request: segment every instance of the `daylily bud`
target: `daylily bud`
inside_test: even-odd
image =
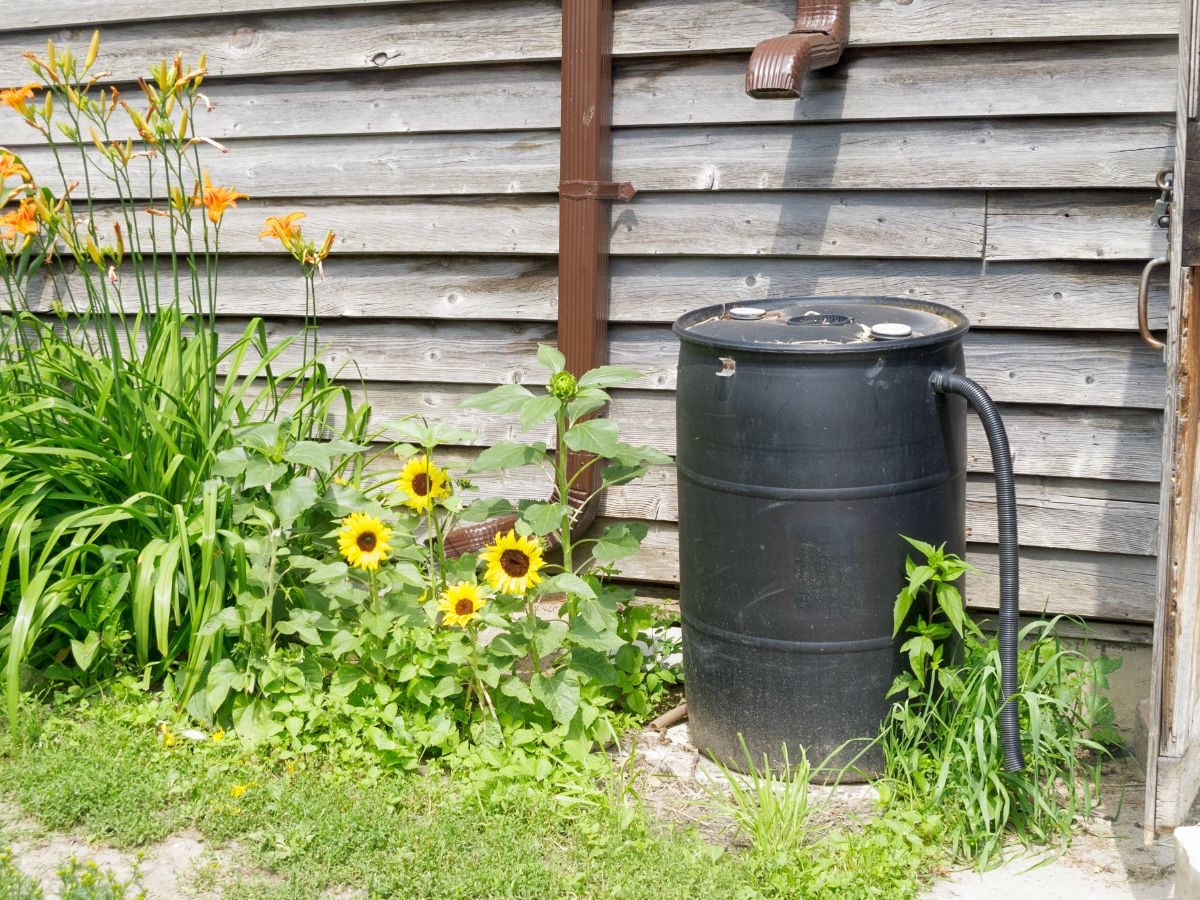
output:
[[[97,266],[102,266],[102,257],[99,249],[90,236],[87,236],[85,243],[88,255]]]
[[[98,29],[94,31],[84,65],[85,71],[91,68],[95,63],[98,53],[100,42],[100,32]]]
[[[187,109],[184,109],[179,125],[178,132],[178,140],[183,141],[186,136],[189,119],[189,114]]]

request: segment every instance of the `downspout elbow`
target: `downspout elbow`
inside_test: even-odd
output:
[[[849,0],[798,0],[795,25],[789,34],[762,41],[753,51],[747,68],[745,90],[750,97],[757,99],[799,99],[806,72],[834,64],[839,61],[848,39]]]

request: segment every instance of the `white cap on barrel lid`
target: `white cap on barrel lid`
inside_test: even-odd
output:
[[[877,337],[888,338],[901,338],[911,336],[913,331],[911,326],[903,323],[880,323],[871,327],[872,334]]]
[[[766,315],[766,310],[755,307],[733,307],[728,310],[729,317],[735,319],[750,320],[759,319]]]

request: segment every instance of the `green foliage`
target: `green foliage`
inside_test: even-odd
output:
[[[925,600],[907,631],[914,636],[905,643],[911,670],[898,676],[891,692],[900,696],[882,730],[887,769],[880,790],[899,804],[940,816],[943,841],[956,856],[987,867],[1001,859],[1004,840],[1010,834],[1026,845],[1067,845],[1076,815],[1087,815],[1099,797],[1099,760],[1113,734],[1111,707],[1103,697],[1107,676],[1119,663],[1065,648],[1056,630],[1060,619],[1034,621],[1021,629],[1018,668],[1020,723],[1028,769],[1018,773],[1004,771],[998,714],[1002,705],[1000,657],[996,639],[987,637],[963,613],[961,594],[949,584],[970,568],[957,557],[918,541],[910,541],[925,557],[923,564],[907,560],[908,583],[897,598],[897,622],[911,621],[907,614],[917,598]]]
[[[10,848],[0,846],[0,896],[8,900],[43,900],[44,894],[39,885],[32,879],[26,876],[16,867]]]
[[[139,875],[136,866],[130,879],[125,882],[92,861],[82,862],[71,856],[57,872],[61,883],[59,894],[62,900],[144,900],[148,895],[140,888]]]
[[[604,582],[615,562],[637,551],[645,528],[621,525],[583,543],[572,534],[584,481],[543,443],[503,442],[480,453],[469,473],[533,464],[549,474],[545,496],[512,504],[470,504],[471,481],[433,461],[444,445],[478,444],[475,435],[410,417],[387,428],[403,468],[390,471],[368,449],[381,434],[367,430],[370,413],[318,360],[313,281],[334,237],[319,247],[303,238],[293,216],[267,219],[267,229],[299,263],[305,282],[306,318],[301,336],[272,343],[259,319],[234,336],[218,329],[219,239],[226,211],[245,195],[212,185],[198,149],[207,140],[194,131],[205,65],[161,64],[141,83],[147,109],[107,99],[93,75],[99,38],[83,61],[66,50],[28,57],[47,95],[14,110],[46,138],[62,184],[56,192],[38,181],[6,150],[5,165],[19,180],[0,200],[30,213],[31,230],[3,235],[0,271],[8,297],[0,317],[0,634],[8,717],[15,717],[23,688],[67,689],[80,697],[116,682],[142,689],[158,684],[196,721],[300,757],[328,748],[371,765],[411,768],[436,757],[455,769],[491,771],[501,750],[505,769],[541,778],[552,760],[588,768],[588,753],[649,713],[679,681],[679,672],[644,652],[659,621],[627,592]],[[526,430],[554,420],[556,446],[592,455],[586,465],[609,485],[630,481],[667,457],[621,442],[614,422],[586,418],[610,400],[606,390],[639,374],[608,366],[575,377],[558,349],[543,345],[536,356],[547,371],[548,391],[507,384],[478,399],[480,409],[516,414]],[[515,537],[544,536],[561,548],[561,562],[524,543],[528,575],[508,581],[495,558],[448,558],[442,541],[463,520],[480,521],[506,506],[517,515]],[[111,139],[117,114],[129,116],[145,150]],[[98,183],[116,197],[114,227],[93,208]],[[539,601],[561,604],[556,619],[535,614]]]
[[[155,735],[155,721],[165,708],[133,694],[124,700],[56,713],[36,710],[24,725],[25,742],[9,757],[0,752],[0,783],[46,828],[81,831],[120,846],[137,846],[188,826],[198,829],[210,845],[236,848],[232,867],[205,870],[196,888],[232,898],[309,898],[353,890],[376,897],[517,897],[605,896],[654,899],[666,895],[719,899],[758,895],[740,861],[705,843],[696,833],[655,824],[637,802],[626,776],[607,767],[586,772],[555,765],[553,777],[510,782],[504,790],[483,791],[469,773],[370,771],[320,752],[298,762],[264,754],[247,755],[235,742],[190,741],[182,737],[169,749]],[[100,788],[93,786],[105,757],[113,760]],[[131,787],[124,799],[106,786],[124,781]],[[103,804],[87,803],[87,796],[98,792],[109,797]],[[611,786],[597,786],[596,775],[615,778]]]
[[[797,765],[791,766],[787,745],[781,747],[782,769],[773,772],[767,757],[763,755],[761,770],[755,763],[743,739],[739,734],[745,763],[745,776],[735,774],[720,762],[716,762],[722,781],[720,787],[705,781],[703,785],[710,806],[732,820],[737,831],[749,841],[752,852],[762,859],[779,862],[784,861],[804,846],[811,830],[809,784],[813,773],[802,747]]]

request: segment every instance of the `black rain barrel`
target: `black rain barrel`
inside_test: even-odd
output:
[[[909,547],[902,534],[965,551],[966,401],[931,389],[932,372],[962,373],[966,317],[949,307],[890,298],[787,298],[761,303],[755,308],[719,305],[686,314],[673,327],[681,342],[676,395],[681,603],[686,694],[692,743],[732,766],[745,767],[739,734],[756,762],[765,754],[778,765],[781,746],[803,747],[814,766],[848,741],[874,738],[891,702],[885,696],[903,664],[893,629],[893,609]],[[880,770],[883,751],[873,746],[856,764],[867,775]],[[849,761],[866,743],[842,752],[837,762]]]

